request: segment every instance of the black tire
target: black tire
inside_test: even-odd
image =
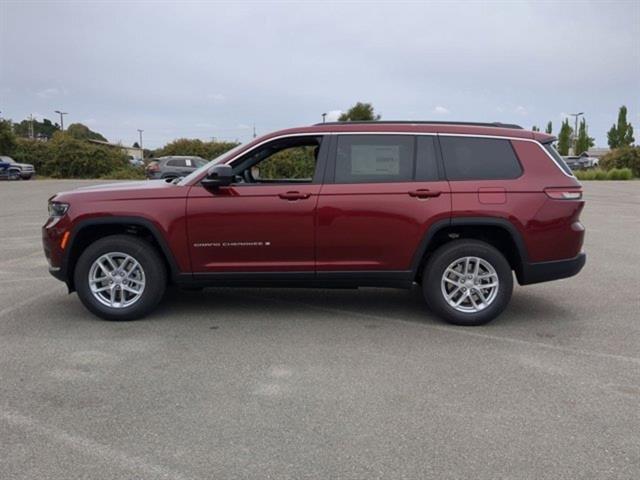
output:
[[[33,177],[32,176],[31,174],[26,174],[28,175],[21,175],[21,178],[24,180],[29,180]]]
[[[76,265],[74,273],[74,281],[76,290],[80,299],[86,308],[97,316],[107,320],[133,320],[141,318],[148,314],[155,308],[162,298],[167,285],[167,274],[165,265],[154,246],[139,238],[129,235],[114,235],[97,240],[86,248],[80,256]],[[102,304],[94,296],[90,289],[89,280],[89,274],[92,264],[101,256],[110,252],[121,252],[131,256],[139,263],[145,274],[145,286],[141,297],[132,305],[122,308],[113,308]]]
[[[486,324],[503,312],[510,300],[513,289],[513,273],[507,260],[497,249],[487,243],[476,240],[461,239],[452,241],[438,248],[430,258],[425,267],[423,274],[422,288],[424,297],[431,310],[447,322],[457,325],[466,326],[473,326]],[[494,268],[499,280],[498,291],[493,301],[485,309],[478,312],[462,312],[457,310],[448,303],[442,291],[441,284],[445,270],[456,260],[463,257],[477,257],[487,262]]]

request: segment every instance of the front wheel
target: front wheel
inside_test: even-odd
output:
[[[450,242],[436,250],[425,267],[422,286],[425,299],[433,311],[450,323],[466,326],[480,325],[491,321],[505,309],[510,300],[513,288],[513,276],[511,268],[504,256],[491,245],[480,241],[463,239]]]
[[[140,318],[151,312],[160,301],[166,288],[167,276],[164,264],[154,247],[144,240],[128,235],[113,235],[96,241],[84,250],[77,263],[74,274],[74,281],[79,298],[88,310],[104,319],[113,320],[131,320]]]

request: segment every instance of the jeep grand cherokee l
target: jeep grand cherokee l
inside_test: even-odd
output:
[[[584,205],[581,186],[551,144],[555,137],[503,124],[417,122],[325,123],[275,132],[230,151],[178,181],[150,181],[83,188],[53,196],[49,202],[50,216],[43,228],[43,242],[51,273],[78,294],[84,305],[95,314],[110,320],[138,319],[154,309],[169,283],[188,288],[215,286],[378,287],[410,288],[418,283],[431,310],[451,323],[466,325],[484,324],[504,311],[513,292],[513,273],[521,285],[569,277],[579,272],[586,261],[582,249],[584,229],[578,218]]]

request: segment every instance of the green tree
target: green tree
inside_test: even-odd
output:
[[[579,155],[589,150],[590,147],[594,146],[594,138],[588,136],[586,121],[583,117],[579,125],[578,134],[576,140],[576,144],[574,154]]]
[[[260,178],[265,179],[281,179],[285,178],[292,179],[311,179],[314,174],[316,161],[315,163],[314,147],[308,146],[299,146],[285,149],[278,152],[259,164],[260,174]]]
[[[7,120],[0,119],[0,154],[5,155],[12,155],[16,147],[16,138],[12,130],[11,122]]]
[[[568,155],[571,144],[571,138],[573,133],[573,129],[571,127],[568,118],[563,121],[558,137],[558,141],[557,148],[560,155]]]
[[[177,155],[190,155],[199,156],[205,159],[211,160],[233,148],[238,144],[234,142],[222,142],[218,141],[204,142],[198,139],[192,139],[183,138],[172,141],[163,147],[154,151],[154,157]]]
[[[97,140],[106,142],[108,140],[99,133],[95,132],[91,130],[86,126],[80,123],[76,123],[69,125],[66,131],[70,136],[79,140]]]
[[[134,148],[140,148],[140,144],[139,146],[138,142],[134,142],[132,146]]]
[[[533,127],[532,125],[532,131],[537,132],[539,132],[540,131],[539,126],[538,128],[535,124]]]
[[[49,119],[45,119],[41,122],[35,119],[25,119],[18,123],[14,124],[14,132],[18,137],[29,138],[31,133],[31,126],[33,126],[33,134],[35,138],[42,138],[51,139],[54,133],[60,130],[58,123],[52,123]]]
[[[553,126],[551,121],[550,120],[547,124],[545,131],[545,133],[550,134],[554,133],[553,132]]]
[[[381,116],[375,113],[374,109],[371,103],[366,103],[358,102],[348,110],[342,114],[340,116],[338,120],[341,121],[375,121],[380,120]]]
[[[609,147],[612,149],[633,145],[635,140],[633,136],[633,127],[627,120],[627,109],[624,105],[620,107],[618,117],[617,124],[612,125],[611,129],[608,131],[607,135]]]

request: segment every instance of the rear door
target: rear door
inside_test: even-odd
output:
[[[408,275],[415,252],[431,224],[450,217],[451,203],[449,184],[444,178],[436,147],[437,138],[431,135],[357,134],[335,135],[324,184],[320,193],[318,202],[316,266],[318,272],[370,272],[375,271],[403,273]]]

